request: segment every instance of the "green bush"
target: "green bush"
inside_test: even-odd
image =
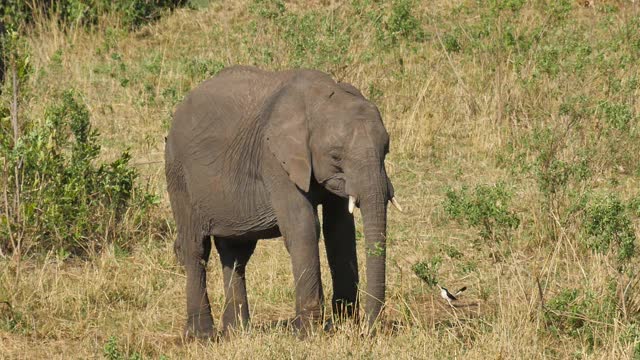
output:
[[[590,249],[600,253],[606,253],[611,247],[615,247],[617,252],[617,256],[620,261],[627,261],[635,254],[635,242],[636,238],[632,223],[626,211],[625,205],[613,194],[607,194],[607,195],[596,197],[587,205],[583,227],[587,244]]]
[[[454,219],[465,222],[471,226],[479,228],[480,236],[484,239],[500,240],[508,237],[510,230],[518,227],[520,222],[519,218],[514,212],[509,209],[509,205],[511,198],[511,194],[501,182],[495,185],[478,185],[471,192],[467,187],[463,186],[460,190],[448,189],[444,203],[445,212]]]
[[[438,283],[438,279],[437,272],[442,260],[439,256],[433,256],[430,260],[426,261],[421,261],[413,264],[411,268],[414,273],[422,280],[430,286],[434,286]]]
[[[422,28],[421,21],[415,16],[414,5],[414,1],[410,0],[396,0],[392,2],[391,10],[386,19],[376,26],[377,31],[376,35],[376,39],[379,45],[387,50],[399,43],[401,39],[412,41],[423,41],[427,36]]]
[[[598,339],[598,335],[607,330],[602,328],[602,324],[607,324],[611,322],[615,316],[617,305],[615,291],[615,282],[611,282],[609,286],[602,295],[598,296],[592,292],[581,289],[565,289],[552,298],[547,302],[545,307],[544,318],[547,328],[552,334],[559,335],[568,335],[574,337],[580,337],[586,341],[590,348],[597,344]]]
[[[136,185],[137,171],[129,165],[130,155],[126,151],[111,163],[95,164],[100,152],[97,131],[91,128],[89,111],[80,99],[80,95],[73,91],[65,91],[45,112],[45,120],[41,123],[27,123],[18,142],[14,148],[9,124],[8,112],[1,113],[0,153],[8,160],[2,177],[10,202],[18,205],[4,214],[0,234],[1,238],[9,239],[10,233],[21,234],[29,241],[28,246],[34,250],[55,250],[60,253],[83,254],[98,250],[110,241],[122,248],[126,248],[131,238],[148,224],[148,211],[157,200],[154,196]]]

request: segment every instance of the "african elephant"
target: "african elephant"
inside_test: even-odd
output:
[[[177,108],[166,141],[165,153],[167,186],[172,210],[177,225],[176,254],[185,268],[187,279],[187,322],[184,334],[197,337],[214,335],[213,321],[206,286],[206,265],[211,251],[211,235],[220,257],[224,277],[225,303],[222,318],[223,331],[246,324],[249,318],[244,270],[258,240],[283,236],[291,259],[295,285],[296,326],[305,330],[310,322],[323,317],[323,294],[320,275],[318,205],[322,205],[323,217],[322,229],[333,282],[333,315],[352,317],[358,314],[358,276],[353,209],[359,205],[363,216],[367,253],[367,283],[365,315],[371,325],[379,315],[385,298],[386,221],[388,200],[395,204],[393,187],[386,173],[384,159],[389,150],[389,136],[384,127],[378,109],[350,84],[337,82],[325,73],[309,70],[271,72],[245,66],[226,68],[193,90]]]

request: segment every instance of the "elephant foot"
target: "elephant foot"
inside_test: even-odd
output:
[[[337,328],[332,319],[330,318],[324,323],[323,327],[323,331],[326,333],[333,333],[337,331]]]
[[[311,335],[324,331],[325,327],[321,317],[303,316],[297,316],[293,322],[293,326],[297,333],[299,338],[303,339]]]
[[[186,324],[184,330],[184,339],[199,339],[216,340],[218,335],[214,328],[213,324],[213,320],[211,314],[200,314],[193,316],[189,316]]]

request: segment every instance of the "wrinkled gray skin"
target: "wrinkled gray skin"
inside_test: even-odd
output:
[[[245,268],[258,240],[283,236],[291,259],[295,283],[297,326],[306,330],[310,322],[322,318],[323,305],[318,242],[320,228],[317,210],[321,203],[323,211],[323,231],[333,283],[333,315],[350,317],[358,314],[358,269],[356,255],[354,220],[348,209],[348,195],[354,196],[363,216],[367,251],[367,280],[365,316],[371,325],[379,315],[385,298],[386,218],[387,202],[393,197],[393,188],[385,172],[384,159],[389,147],[389,137],[383,125],[378,109],[350,84],[334,82],[327,74],[309,70],[270,72],[251,67],[232,67],[224,70],[192,91],[178,107],[166,143],[166,175],[171,205],[177,226],[176,254],[185,267],[187,276],[187,320],[185,335],[198,337],[215,335],[206,285],[206,264],[210,255],[212,235],[223,268],[226,303],[223,313],[223,330],[245,325],[249,318],[245,279]]]

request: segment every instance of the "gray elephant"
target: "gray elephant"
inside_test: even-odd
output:
[[[384,159],[389,150],[389,139],[377,107],[371,103],[351,84],[336,82],[325,73],[309,70],[271,72],[244,65],[225,69],[193,90],[177,108],[166,142],[165,154],[167,187],[178,233],[174,249],[187,274],[187,336],[205,337],[215,335],[206,285],[206,265],[211,251],[211,235],[219,255],[224,277],[225,301],[222,320],[225,334],[230,327],[244,326],[249,318],[245,276],[245,268],[258,240],[283,236],[291,259],[295,285],[296,327],[304,329],[323,316],[323,293],[320,274],[318,205],[322,204],[323,218],[322,228],[333,282],[332,308],[335,316],[353,317],[358,315],[358,276],[353,209],[359,205],[363,216],[367,254],[367,283],[365,316],[370,325],[378,318],[385,298],[386,214],[388,200],[395,204],[393,188],[385,170]]]

